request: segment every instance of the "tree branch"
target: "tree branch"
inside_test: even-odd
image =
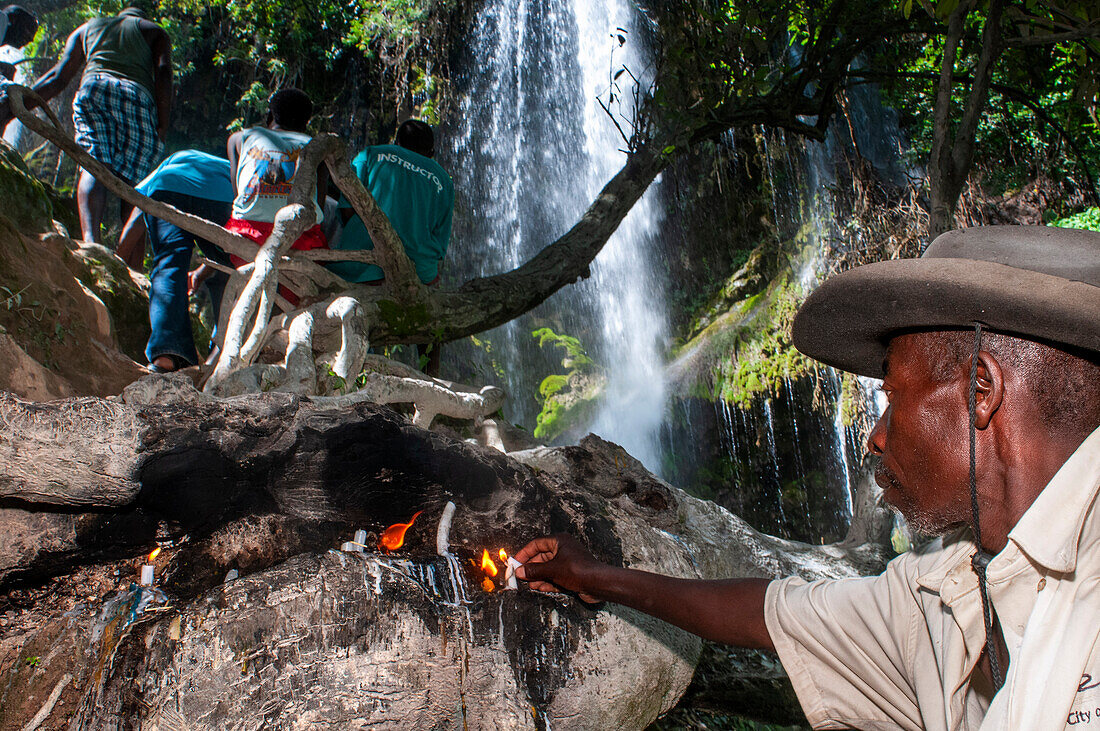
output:
[[[332,179],[351,204],[353,209],[363,222],[374,244],[374,262],[382,268],[386,278],[383,285],[400,305],[407,306],[424,300],[424,288],[418,277],[413,263],[406,253],[404,246],[385,214],[379,207],[371,194],[363,185],[349,163],[345,143],[334,135],[321,135],[316,139],[324,139],[331,147],[326,159]]]

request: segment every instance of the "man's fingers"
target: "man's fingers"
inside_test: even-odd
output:
[[[514,557],[518,561],[522,563],[527,563],[541,554],[545,554],[548,556],[539,560],[543,561],[550,560],[556,555],[559,544],[557,539],[552,537],[541,537],[531,541],[518,552]]]
[[[516,568],[516,574],[517,578],[530,582],[536,582],[543,578],[547,578],[552,572],[548,560],[536,561],[532,560]]]
[[[535,581],[528,584],[529,588],[541,592],[557,593],[561,591],[554,585],[547,582]]]

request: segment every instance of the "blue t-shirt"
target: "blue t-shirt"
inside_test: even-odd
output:
[[[235,196],[228,159],[195,150],[181,150],[169,156],[158,167],[136,186],[137,191],[149,197],[155,192],[171,192],[219,202],[232,203]]]
[[[396,145],[378,145],[366,148],[353,159],[352,165],[360,179],[386,215],[404,244],[406,252],[415,265],[419,279],[428,284],[437,278],[440,264],[449,246],[454,198],[453,182],[442,167],[434,160]],[[351,262],[326,263],[330,270],[349,281],[358,282],[376,281],[383,278],[383,271],[377,266]],[[345,250],[373,249],[373,244],[362,221],[356,215],[344,226],[337,249]],[[341,198],[340,208],[350,208],[350,202]]]

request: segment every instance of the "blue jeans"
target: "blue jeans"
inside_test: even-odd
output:
[[[145,351],[149,362],[162,355],[172,355],[192,365],[200,361],[195,347],[188,305],[188,275],[193,248],[197,245],[204,255],[212,261],[231,266],[228,255],[216,246],[167,222],[145,214],[147,233],[153,255],[149,313],[152,332]],[[230,216],[232,204],[181,194],[157,191],[149,197],[172,205],[181,210],[218,224],[224,224]],[[215,322],[219,316],[221,301],[228,275],[218,272],[206,281],[213,303]]]

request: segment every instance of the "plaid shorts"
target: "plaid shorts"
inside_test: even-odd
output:
[[[157,112],[155,103],[148,91],[135,82],[102,73],[96,73],[83,79],[73,103],[73,119],[76,133],[75,139],[92,157],[108,166],[117,175],[132,184],[138,182],[151,172],[163,146],[157,135]]]

